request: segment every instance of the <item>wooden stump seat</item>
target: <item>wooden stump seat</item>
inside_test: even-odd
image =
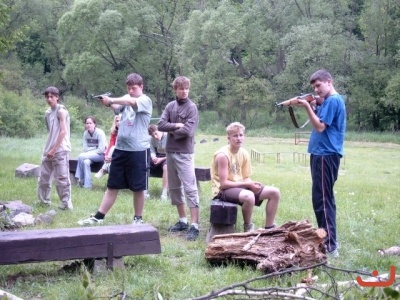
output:
[[[235,227],[237,218],[237,205],[232,203],[222,201],[218,199],[211,200],[210,209],[210,228],[206,237],[206,242],[209,243],[212,239],[214,235],[234,233],[237,231]]]

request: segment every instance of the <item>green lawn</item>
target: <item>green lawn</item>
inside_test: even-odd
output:
[[[400,144],[346,141],[344,158],[341,165],[339,178],[336,185],[338,236],[341,244],[340,258],[331,262],[335,267],[367,271],[378,270],[380,274],[388,272],[391,264],[400,269],[399,257],[382,257],[377,255],[377,249],[400,245],[400,212],[399,208],[400,184]],[[209,224],[210,182],[201,182],[201,227],[200,238],[194,242],[186,242],[182,236],[176,236],[167,232],[167,228],[177,221],[176,209],[167,202],[161,202],[157,197],[161,191],[160,179],[150,178],[150,193],[154,196],[145,203],[144,220],[157,228],[161,237],[162,254],[125,257],[126,269],[104,272],[91,277],[91,284],[95,289],[95,296],[108,298],[124,290],[130,299],[157,299],[158,293],[165,299],[184,299],[202,296],[217,289],[263,275],[250,267],[241,268],[231,265],[224,267],[210,267],[204,259],[205,239]],[[306,143],[294,145],[294,138],[246,137],[245,149],[266,153],[262,162],[253,161],[253,179],[280,188],[282,195],[277,217],[277,225],[290,221],[310,220],[315,225],[310,195],[311,187]],[[24,299],[85,299],[86,292],[82,285],[82,278],[80,269],[71,272],[63,271],[62,266],[70,262],[43,263],[0,266],[0,289],[8,291]],[[35,216],[47,210],[36,205],[36,178],[14,178],[15,168],[24,163],[39,164],[45,136],[31,139],[0,138],[0,201],[21,200],[33,207]],[[106,179],[94,179],[94,189],[86,190],[74,186],[72,191],[74,211],[59,211],[49,228],[77,227],[78,220],[97,210],[103,195]],[[196,166],[209,166],[213,152],[227,143],[225,136],[197,135]],[[116,203],[106,218],[106,224],[129,224],[133,218],[132,197],[130,191],[121,191]],[[258,284],[264,286],[298,284],[298,276],[284,276],[279,279],[268,279]],[[256,225],[262,227],[265,216],[264,206],[255,210],[254,219]],[[73,158],[81,151],[80,134],[73,137]],[[59,205],[57,196],[53,190],[53,209]],[[242,231],[242,219],[239,213],[237,228]],[[337,280],[343,279],[339,272]],[[203,138],[207,142],[199,143]],[[321,276],[321,281],[328,278]]]

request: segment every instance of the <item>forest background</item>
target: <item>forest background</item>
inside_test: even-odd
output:
[[[42,91],[49,85],[57,86],[61,92],[61,99],[71,113],[73,131],[82,133],[84,116],[94,114],[102,122],[112,123],[108,112],[92,99],[91,95],[109,91],[118,96],[126,93],[124,81],[128,73],[137,72],[145,78],[145,92],[154,101],[153,117],[158,117],[167,103],[173,99],[171,83],[177,75],[184,75],[192,79],[191,97],[196,103],[207,124],[203,124],[209,132],[232,121],[240,121],[249,129],[292,128],[286,111],[276,109],[275,103],[302,94],[312,92],[308,78],[316,69],[325,68],[334,76],[336,90],[345,96],[348,116],[348,131],[385,131],[397,134],[400,128],[400,2],[396,0],[284,0],[75,0],[0,0],[0,135],[24,137],[31,137],[44,132],[43,117],[45,106]],[[306,117],[300,108],[296,113],[300,120]]]

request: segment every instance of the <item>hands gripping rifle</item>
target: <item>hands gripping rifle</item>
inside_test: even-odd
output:
[[[276,107],[281,107],[285,106],[288,107],[289,112],[293,125],[297,128],[302,128],[310,121],[308,120],[301,126],[298,125],[292,106],[292,105],[296,105],[299,104],[299,99],[304,100],[305,100],[310,103],[317,100],[320,96],[314,96],[314,95],[310,93],[311,94],[300,95],[302,96],[297,96],[279,103],[276,103]]]
[[[305,100],[310,103],[314,101],[319,97],[314,95],[310,93],[305,95],[297,96],[292,98],[276,104],[277,107],[286,106],[291,106],[292,104],[295,105],[299,103],[298,99]]]

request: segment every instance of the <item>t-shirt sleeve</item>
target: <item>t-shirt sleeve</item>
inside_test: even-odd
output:
[[[136,99],[137,107],[137,112],[140,113],[146,113],[150,115],[152,114],[152,103],[151,99],[147,96],[146,95],[142,95]]]

